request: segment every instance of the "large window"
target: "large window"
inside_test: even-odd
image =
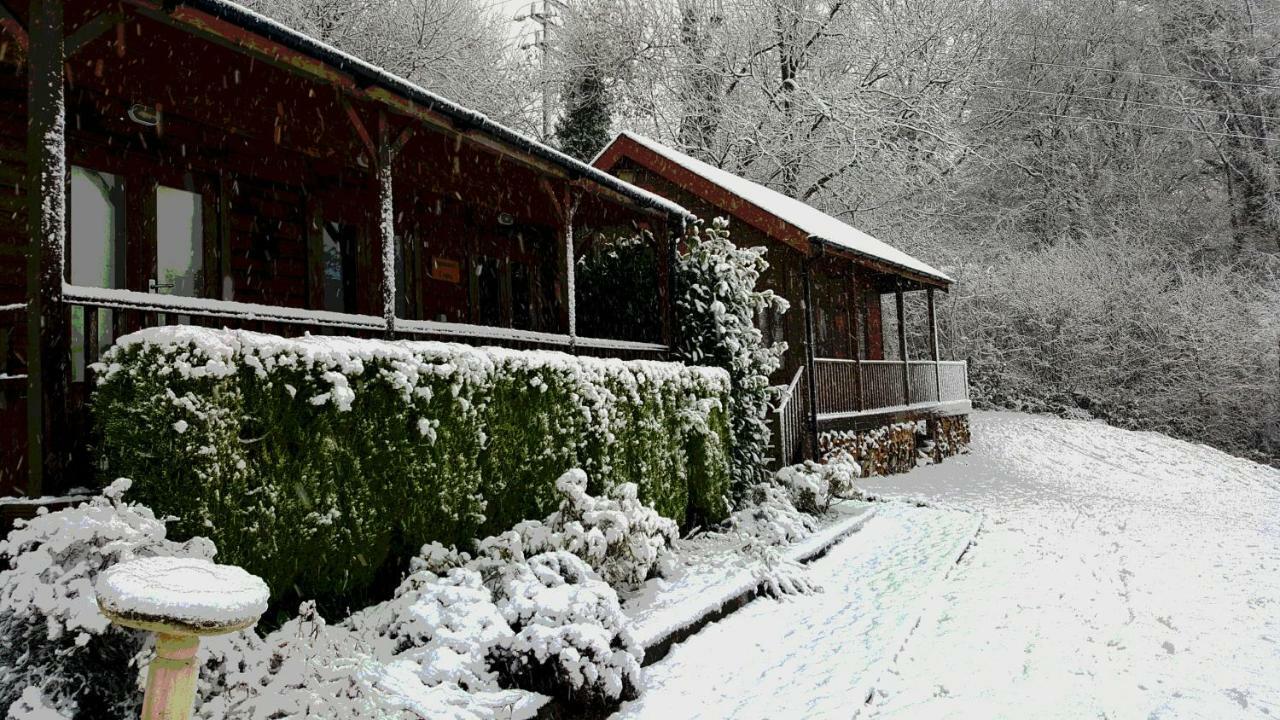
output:
[[[70,282],[75,285],[102,288],[119,288],[124,286],[125,216],[125,185],[123,179],[115,175],[73,166],[71,170],[70,195]]]
[[[326,222],[323,227],[322,263],[323,275],[323,310],[350,313],[356,312],[355,268],[355,255],[358,231],[352,226],[336,223]]]
[[[187,297],[201,297],[204,293],[203,200],[199,194],[159,185],[156,191],[156,273],[153,290],[157,293]]]
[[[502,266],[500,260],[492,257],[482,256],[476,260],[476,291],[477,323],[495,327],[503,325]]]
[[[125,220],[125,184],[122,177],[73,165],[70,176],[69,221],[69,281],[75,285],[100,288],[125,288],[126,225]],[[113,312],[106,309],[87,309],[78,306],[71,309],[71,363],[72,381],[84,381],[88,357],[97,353],[93,350],[107,347],[113,340]]]

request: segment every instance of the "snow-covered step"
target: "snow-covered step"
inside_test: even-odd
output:
[[[969,545],[981,525],[981,517],[964,511],[919,507],[904,503],[885,503],[858,532],[840,542],[811,565],[812,578],[825,588],[821,593],[782,600],[759,598],[674,647],[664,659],[646,668],[642,697],[623,706],[615,718],[851,718],[861,711],[879,676],[888,668],[926,608],[938,595],[938,587]]]
[[[741,542],[729,536],[722,536],[708,543],[682,543],[681,555],[685,563],[674,577],[649,584],[642,592],[625,600],[623,609],[632,622],[632,634],[646,651],[646,664],[665,655],[670,645],[708,621],[733,610],[755,593],[765,569],[761,560],[741,552]],[[875,513],[880,504],[846,500],[832,505],[824,524],[811,535],[782,551],[782,558],[804,563],[820,554],[842,539],[858,531]]]

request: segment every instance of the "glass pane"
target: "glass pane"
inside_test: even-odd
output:
[[[499,262],[496,258],[480,257],[477,265],[478,285],[478,320],[480,324],[488,326],[498,326],[502,323],[501,302],[501,279]]]
[[[157,275],[156,289],[157,293],[189,297],[200,297],[203,293],[203,238],[202,199],[199,194],[162,186],[157,188]]]
[[[70,208],[71,222],[70,283],[87,287],[111,288],[120,287],[119,279],[122,269],[120,259],[124,221],[124,183],[121,177],[73,166],[71,170],[71,187]]]
[[[400,318],[408,318],[408,296],[409,284],[407,274],[406,249],[413,240],[400,235],[396,235],[395,274],[396,290],[395,303],[396,316]]]
[[[353,289],[355,232],[353,228],[335,223],[325,223],[323,229],[323,288],[324,302],[323,309],[336,312],[354,312],[355,297]]]
[[[519,262],[512,262],[511,266],[512,298],[512,311],[513,327],[526,330],[533,329],[532,300],[532,278],[528,266]]]

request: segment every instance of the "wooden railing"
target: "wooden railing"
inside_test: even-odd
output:
[[[961,361],[911,361],[905,364],[900,361],[861,361],[823,358],[815,360],[817,411],[820,415],[854,413],[892,408],[963,401],[969,399],[967,365]],[[904,372],[908,372],[909,386],[904,381]]]
[[[386,321],[383,317],[163,295],[129,291],[89,288],[67,285],[63,295],[69,310],[73,382],[83,379],[85,371],[121,335],[146,327],[177,324],[244,329],[289,336],[303,333],[377,338],[386,336]],[[660,344],[581,337],[512,329],[430,321],[396,320],[393,336],[397,339],[432,340],[523,349],[543,349],[628,359],[665,359],[669,348]]]
[[[790,383],[782,389],[774,411],[774,437],[775,461],[779,467],[788,465],[798,461],[803,456],[803,445],[806,434],[807,408],[807,379],[802,365],[794,375]]]

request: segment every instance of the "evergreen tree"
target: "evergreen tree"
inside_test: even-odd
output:
[[[571,75],[566,84],[565,95],[565,112],[556,125],[556,135],[560,149],[569,155],[584,161],[590,161],[611,139],[612,114],[608,90],[600,69],[597,65],[592,64]]]

